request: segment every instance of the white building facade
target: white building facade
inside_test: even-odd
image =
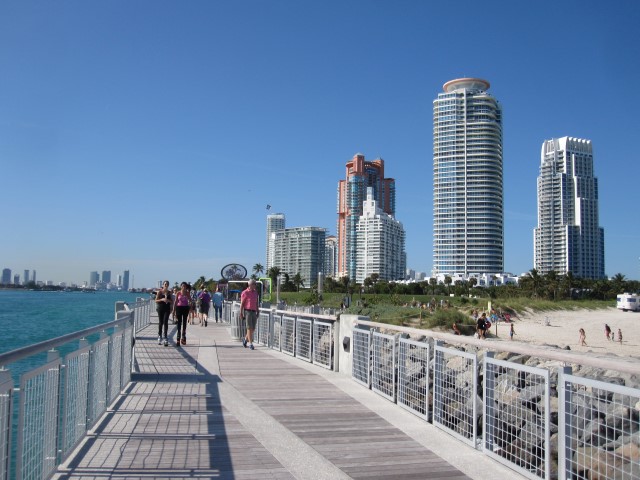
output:
[[[434,140],[433,167],[434,177],[433,210],[434,214],[433,253],[433,277],[440,274],[468,276],[490,272],[502,272],[504,268],[502,110],[497,100],[488,93],[489,81],[473,78],[461,78],[444,83],[443,91],[433,103],[433,134]]]
[[[326,237],[325,246],[326,244],[325,253],[324,272],[324,276],[327,277],[336,278],[338,270],[338,241],[336,236],[331,235]]]
[[[318,227],[297,227],[275,231],[274,252],[274,265],[280,269],[281,274],[288,274],[291,280],[298,272],[303,280],[305,289],[311,287],[318,280],[318,273],[324,273],[326,229]]]
[[[274,266],[275,232],[285,229],[285,215],[282,213],[278,213],[267,215],[266,242],[266,265],[265,272],[268,272],[270,268]]]
[[[367,188],[367,197],[363,204],[363,214],[359,217],[356,228],[357,236],[356,282],[363,284],[365,279],[373,274],[377,274],[380,280],[403,280],[406,274],[405,232],[402,223],[398,221],[378,207],[371,188]]]
[[[534,267],[541,275],[553,271],[559,274],[571,273],[575,277],[590,279],[605,279],[604,230],[599,226],[598,191],[598,182],[594,175],[592,142],[588,140],[569,137],[546,140],[542,145],[540,171],[537,182],[538,224],[534,231]]]

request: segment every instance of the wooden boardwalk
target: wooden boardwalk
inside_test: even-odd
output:
[[[332,383],[309,367],[304,368],[284,357],[259,346],[253,351],[230,339],[227,326],[210,322],[208,327],[189,326],[187,347],[176,347],[173,342],[167,347],[157,345],[157,325],[150,325],[136,340],[137,371],[130,386],[54,477],[58,479],[92,479],[115,478],[138,479],[195,478],[248,479],[337,479],[341,478],[416,479],[457,479],[470,478]]]

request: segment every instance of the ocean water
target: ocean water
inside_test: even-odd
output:
[[[0,353],[2,353],[111,321],[115,318],[115,302],[122,301],[132,304],[140,297],[148,299],[149,294],[122,292],[99,292],[93,293],[44,291],[0,290],[0,330],[2,337],[0,344]]]

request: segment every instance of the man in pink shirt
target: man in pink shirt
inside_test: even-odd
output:
[[[247,332],[245,337],[243,340],[243,345],[246,349],[248,342],[251,350],[254,350],[253,339],[253,334],[255,330],[258,316],[259,304],[258,293],[256,289],[256,283],[254,279],[250,279],[247,288],[241,293],[240,313],[240,317],[245,320]]]

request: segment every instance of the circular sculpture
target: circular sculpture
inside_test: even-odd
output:
[[[247,269],[243,266],[239,264],[229,264],[223,267],[221,271],[221,277],[229,281],[236,280],[241,280],[247,278]]]

